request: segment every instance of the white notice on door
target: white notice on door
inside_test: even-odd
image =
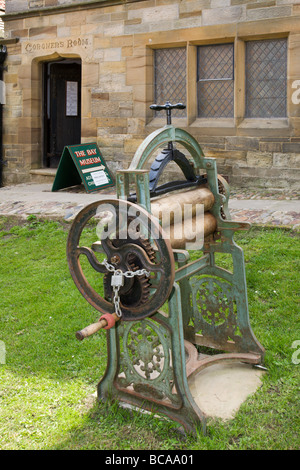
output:
[[[78,114],[78,82],[72,81],[67,81],[66,84],[66,116],[77,116]]]
[[[95,186],[100,186],[109,183],[108,179],[104,171],[102,170],[100,171],[91,172],[91,176],[92,176]]]

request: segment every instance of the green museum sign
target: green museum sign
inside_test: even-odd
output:
[[[69,146],[64,148],[52,188],[52,191],[56,191],[83,183],[87,192],[94,192],[114,185],[114,180],[96,143],[88,143]]]

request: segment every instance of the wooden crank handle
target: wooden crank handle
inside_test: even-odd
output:
[[[116,321],[117,321],[121,318],[114,313],[112,314],[105,314],[100,318],[98,322],[89,325],[81,330],[77,331],[75,335],[77,339],[81,341],[85,338],[90,336],[95,333],[101,329],[109,329],[114,326]]]

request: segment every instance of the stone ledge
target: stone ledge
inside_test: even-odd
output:
[[[239,124],[238,128],[253,129],[288,129],[289,127],[289,118],[246,118]]]
[[[55,176],[57,171],[57,169],[55,168],[44,168],[40,169],[34,169],[30,170],[30,174],[34,175],[47,176]]]
[[[46,183],[53,184],[57,170],[58,169],[52,168],[43,168],[39,169],[34,169],[30,170],[29,175],[30,173],[30,181],[36,183]]]

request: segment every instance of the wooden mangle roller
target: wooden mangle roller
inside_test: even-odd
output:
[[[187,242],[193,243],[202,229],[204,238],[216,231],[217,227],[217,222],[215,216],[208,211],[213,207],[215,200],[213,193],[206,187],[199,187],[199,188],[179,193],[169,195],[151,202],[151,213],[162,222],[162,226],[167,232],[170,237],[171,244],[173,249],[184,249]],[[197,205],[203,204],[204,214],[204,222],[202,225],[202,219],[197,218]],[[189,209],[184,211],[185,207]],[[182,225],[184,221],[184,228]],[[170,230],[168,230],[170,223]]]

